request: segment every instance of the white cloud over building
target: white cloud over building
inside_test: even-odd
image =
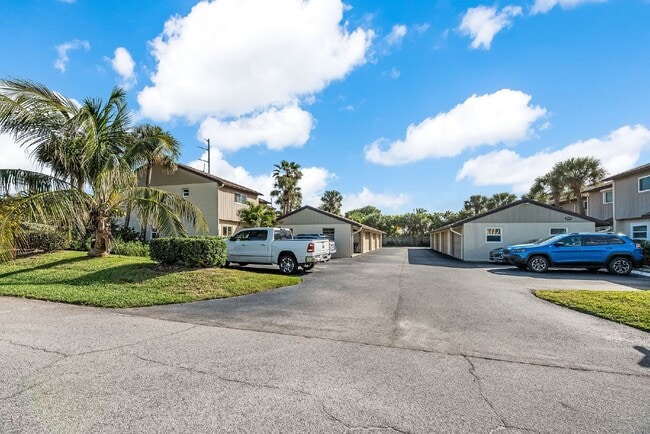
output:
[[[368,161],[384,165],[396,165],[416,162],[428,158],[454,157],[465,151],[484,145],[494,146],[498,144],[514,144],[529,138],[533,132],[533,124],[546,114],[546,109],[530,104],[532,97],[520,91],[503,89],[491,94],[473,95],[449,111],[426,119],[417,125],[413,124],[408,126],[405,139],[389,143],[384,139],[379,139],[365,148],[365,156]]]
[[[571,144],[563,148],[551,151],[545,150],[526,157],[510,149],[495,151],[466,161],[457,175],[456,180],[471,179],[474,185],[480,186],[503,185],[512,186],[512,190],[517,193],[523,193],[529,190],[535,178],[548,172],[558,162],[574,157],[584,157],[589,156],[599,159],[607,171],[612,174],[628,170],[636,165],[643,151],[650,149],[650,130],[641,125],[621,127],[602,138],[593,138]]]

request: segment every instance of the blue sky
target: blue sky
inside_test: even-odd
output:
[[[130,0],[103,2],[87,0],[0,0],[3,12],[0,21],[3,31],[0,78],[29,78],[77,100],[92,97],[106,98],[114,85],[125,86],[136,122],[157,124],[174,134],[183,144],[182,162],[203,169],[202,138],[212,139],[212,173],[269,194],[273,165],[284,159],[298,162],[303,168],[304,203],[317,205],[324,190],[336,189],[344,195],[344,210],[374,204],[386,214],[403,213],[419,207],[432,211],[459,210],[469,195],[502,192],[525,193],[535,177],[546,172],[558,161],[575,156],[597,156],[611,174],[650,162],[650,2],[643,0],[539,0],[500,2],[351,0],[220,0],[212,1]],[[0,167],[34,167],[10,137],[0,135]]]

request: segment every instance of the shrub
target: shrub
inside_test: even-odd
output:
[[[151,257],[153,260],[165,265],[179,265],[187,267],[198,267],[205,268],[225,265],[226,259],[226,244],[224,240],[218,237],[190,237],[186,238],[156,238],[151,240],[150,245]]]
[[[649,242],[645,240],[633,240],[641,245],[644,254],[644,258],[643,265],[648,266],[650,266],[650,242]]]
[[[150,256],[150,248],[148,244],[143,242],[135,241],[122,241],[119,239],[115,239],[111,241],[111,253],[119,255],[127,256],[131,256],[146,257]]]
[[[126,242],[135,241],[140,240],[140,233],[136,231],[131,227],[121,226],[114,223],[111,226],[111,232],[113,239]]]
[[[66,235],[49,227],[33,227],[25,235],[24,243],[23,247],[27,250],[39,250],[47,252],[64,249],[68,247],[68,241]]]

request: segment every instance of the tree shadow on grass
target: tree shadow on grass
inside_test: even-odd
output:
[[[86,261],[97,259],[97,258],[88,257],[87,255],[82,257],[77,257],[59,260],[54,262],[50,262],[32,267],[7,272],[3,273],[0,273],[0,279],[12,276],[35,271],[49,269],[54,268],[58,266]]]
[[[162,270],[156,269],[152,264],[125,264],[117,266],[104,268],[104,269],[88,273],[82,276],[62,282],[72,285],[85,285],[102,283],[109,284],[133,284],[142,283],[154,278],[171,274],[181,271],[185,271],[185,269],[176,269]]]

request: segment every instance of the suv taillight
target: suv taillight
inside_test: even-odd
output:
[[[314,243],[309,243],[307,247],[307,252],[313,253],[315,249]]]

